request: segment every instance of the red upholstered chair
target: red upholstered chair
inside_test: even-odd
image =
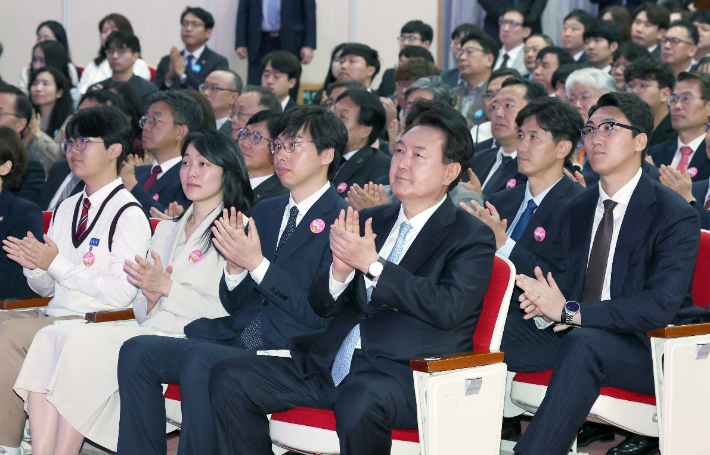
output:
[[[79,78],[81,78],[82,75],[84,70],[84,67],[82,67],[76,66],[77,73]]]
[[[663,455],[702,453],[710,453],[710,440],[705,435],[705,421],[707,409],[710,409],[710,390],[702,384],[707,384],[710,379],[710,361],[707,356],[710,349],[710,324],[691,324],[680,326],[669,326],[647,333],[652,339],[652,351],[654,363],[655,395],[646,395],[609,387],[602,388],[600,396],[593,406],[587,420],[612,425],[639,434],[660,438],[660,448]],[[552,370],[535,373],[516,373],[513,379],[510,399],[514,404],[527,411],[533,413],[537,410],[543,399],[552,374]],[[694,305],[704,307],[710,303],[710,231],[701,231],[701,242],[695,270],[693,288]],[[571,453],[577,454],[575,440]],[[505,453],[513,447],[504,445]]]
[[[150,70],[151,77],[150,81],[153,82],[154,80],[155,75],[157,71],[155,68],[149,67],[149,72]]]
[[[484,454],[497,453],[499,446],[506,372],[499,350],[514,282],[515,266],[505,258],[496,255],[490,286],[484,298],[483,308],[473,339],[474,351],[437,357],[413,359],[409,363],[413,370],[418,411],[419,430],[394,430],[392,436],[392,454],[448,454],[459,453]],[[273,444],[291,451],[308,454],[339,454],[339,443],[335,428],[335,420],[333,411],[309,408],[296,408],[282,413],[276,413],[271,416],[270,430]]]

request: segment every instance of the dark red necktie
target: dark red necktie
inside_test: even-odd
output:
[[[87,227],[88,219],[88,212],[91,204],[88,198],[83,198],[83,206],[80,220],[79,225],[77,231],[77,238],[81,238]]]
[[[704,207],[709,210],[710,210],[710,198],[709,196],[704,205]]]
[[[604,279],[607,266],[614,224],[613,211],[617,204],[617,202],[608,199],[604,201],[604,213],[596,232],[593,243],[588,263],[582,298],[581,302],[593,302],[600,301],[602,296]]]
[[[162,172],[160,165],[156,165],[152,170],[151,174],[143,186],[144,190],[149,190],[157,180],[157,178],[158,174]]]

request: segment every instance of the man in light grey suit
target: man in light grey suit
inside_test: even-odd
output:
[[[526,39],[531,33],[530,15],[527,7],[521,3],[507,8],[506,12],[499,20],[499,39],[503,45],[501,49],[493,70],[503,67],[514,68],[523,76],[527,75],[529,71],[526,67],[524,57],[524,43]]]
[[[216,70],[209,74],[205,80],[199,87],[200,92],[209,100],[215,113],[216,125],[218,131],[223,134],[231,137],[231,126],[229,113],[242,92],[243,88],[243,82],[240,76],[230,70]]]

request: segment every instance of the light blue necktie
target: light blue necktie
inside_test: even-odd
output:
[[[349,373],[352,359],[354,352],[360,338],[360,327],[358,323],[350,332],[347,336],[336,355],[332,368],[331,373],[336,388]],[[406,236],[413,226],[407,221],[400,224],[399,232],[394,246],[387,259],[390,263],[399,264],[404,247]],[[374,288],[371,286],[367,288],[367,302],[370,302]]]
[[[514,228],[510,236],[513,241],[517,242],[528,224],[536,209],[537,205],[532,198],[530,199],[525,210],[524,210]]]

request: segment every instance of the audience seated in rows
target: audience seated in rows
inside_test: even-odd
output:
[[[624,78],[624,70],[632,63],[641,59],[653,60],[645,47],[633,42],[627,42],[620,45],[618,49],[614,53],[614,60],[612,64],[610,73],[616,81],[617,91],[624,91],[625,89],[626,82]]]
[[[36,31],[36,44],[46,41],[53,41],[57,42],[62,46],[67,59],[67,68],[60,69],[63,73],[67,74],[67,78],[70,80],[72,87],[78,83],[79,78],[78,72],[75,66],[71,61],[71,55],[66,32],[63,26],[57,21],[49,20],[39,24]],[[33,48],[31,63],[21,70],[18,81],[18,88],[27,94],[31,85],[29,81],[31,74],[31,70],[35,68],[35,56],[39,59],[38,64],[43,63],[44,57],[44,52],[40,52],[39,54],[35,54],[35,48]]]

